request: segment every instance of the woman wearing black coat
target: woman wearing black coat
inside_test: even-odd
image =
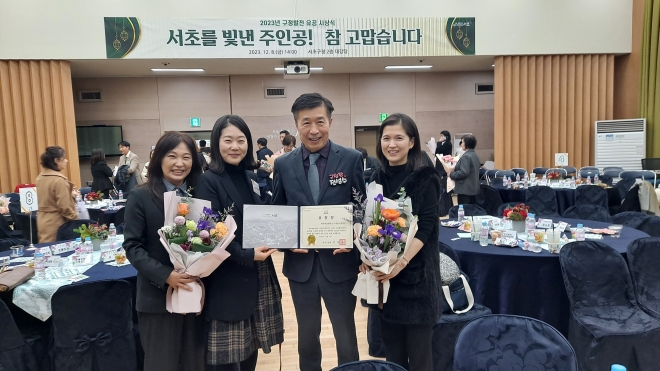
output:
[[[186,134],[177,132],[168,132],[161,137],[155,147],[149,170],[149,177],[147,183],[134,189],[129,196],[126,205],[124,239],[123,245],[128,259],[137,271],[137,299],[136,304],[141,342],[145,353],[143,371],[204,371],[204,318],[194,313],[185,314],[169,313],[166,308],[166,294],[169,287],[179,290],[191,290],[188,284],[194,281],[194,277],[175,271],[167,252],[160,242],[158,230],[164,226],[164,203],[163,196],[165,192],[176,191],[178,196],[186,196],[189,189],[194,188],[201,173],[201,166],[197,158],[194,140]]]
[[[439,140],[437,143],[435,154],[443,156],[450,155],[452,154],[452,146],[450,133],[446,130],[443,130],[440,135]],[[442,188],[446,190],[447,186],[447,174],[444,168],[436,156],[434,163],[435,163],[435,167],[440,177],[441,184]]]
[[[113,172],[105,161],[105,155],[103,149],[97,148],[91,151],[91,171],[93,179],[91,190],[95,192],[101,192],[105,197],[110,198],[110,191],[114,188],[109,178],[113,176]]]
[[[389,280],[390,286],[387,301],[383,306],[381,328],[387,360],[398,364],[410,371],[433,370],[431,341],[434,326],[440,318],[442,310],[438,241],[438,203],[440,192],[438,175],[433,167],[422,165],[423,156],[417,127],[409,116],[402,114],[392,114],[382,123],[378,131],[377,155],[383,167],[371,179],[383,186],[383,196],[392,199],[398,199],[401,188],[405,188],[406,195],[412,200],[412,213],[418,217],[418,230],[413,240],[395,264],[391,274],[376,273],[376,279],[382,282]],[[370,268],[364,263],[359,269],[365,274]]]
[[[234,115],[226,115],[217,120],[211,133],[211,162],[209,170],[203,174],[198,183],[196,197],[211,201],[213,211],[220,213],[229,210],[237,224],[236,236],[226,250],[231,254],[205,281],[206,293],[205,310],[208,327],[208,337],[206,361],[208,370],[228,370],[255,371],[259,348],[268,354],[273,346],[283,342],[283,317],[281,303],[281,292],[275,269],[270,255],[276,251],[265,246],[249,249],[242,249],[243,219],[243,205],[248,204],[261,204],[259,188],[254,171],[257,167],[254,158],[250,131],[243,119]]]

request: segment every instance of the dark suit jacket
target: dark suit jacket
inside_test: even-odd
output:
[[[138,187],[132,191],[128,198],[125,212],[124,247],[128,259],[138,272],[137,277],[137,301],[136,308],[137,312],[156,313],[168,313],[165,304],[166,291],[167,287],[166,281],[173,269],[169,256],[159,239],[157,232],[164,224],[164,201],[147,191],[146,187]]]
[[[91,187],[92,191],[105,191],[111,189],[113,189],[113,185],[109,178],[113,176],[113,171],[109,167],[105,161],[100,161],[95,164],[91,166],[91,171],[93,179],[93,183]],[[107,194],[104,196],[108,196]]]
[[[442,143],[437,145],[435,153],[436,155],[439,154],[443,156],[450,155],[452,154],[452,144],[450,141],[446,141]],[[434,160],[436,170],[437,170],[439,174],[443,175],[447,174],[446,173],[442,165],[436,157]]]
[[[365,182],[363,175],[363,164],[361,154],[355,150],[346,148],[331,142],[327,165],[320,186],[319,205],[342,205],[354,202],[352,191],[354,189],[366,198]],[[273,187],[273,204],[278,205],[312,206],[314,204],[303,166],[302,146],[275,160]],[[351,252],[334,255],[332,249],[319,249],[319,256],[323,272],[328,280],[332,282],[341,282],[356,277],[360,263],[358,250],[354,248]],[[304,282],[308,280],[312,271],[315,253],[313,250],[306,254],[294,253],[290,251],[284,251],[283,274],[291,280],[298,282]],[[339,172],[346,174],[348,182],[340,185],[330,186],[329,176]]]
[[[273,156],[273,153],[269,148],[265,147],[256,151],[257,156],[257,160],[262,161],[260,160],[265,160],[267,155],[269,156]],[[268,171],[263,170],[257,170],[257,181],[262,183],[267,181],[268,178],[269,180],[270,174]]]
[[[237,224],[236,237],[226,249],[231,255],[210,276],[205,279],[206,293],[205,309],[207,318],[225,321],[237,321],[250,318],[256,308],[258,296],[258,272],[257,267],[254,263],[254,249],[242,249],[243,217],[243,209],[244,203],[237,189],[228,174],[224,172],[220,174],[208,170],[197,182],[195,197],[211,201],[213,210],[221,213],[233,204],[232,215]],[[272,260],[269,258],[265,261],[270,265],[272,274],[271,278],[279,291],[279,285]],[[251,185],[251,180],[256,181],[256,175],[250,171],[246,171],[247,182]],[[260,197],[252,191],[253,199],[252,204],[261,204]]]
[[[479,158],[474,149],[468,149],[461,157],[457,163],[453,172],[451,172],[450,177],[455,183],[454,193],[462,195],[477,195],[480,189],[479,174],[480,162]]]
[[[373,173],[377,172],[380,168],[381,166],[379,161],[375,157],[369,156],[366,159],[364,174],[365,183],[368,183]]]

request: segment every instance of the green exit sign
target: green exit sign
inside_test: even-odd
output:
[[[200,118],[190,118],[190,126],[193,127],[201,127],[201,122]]]
[[[379,116],[379,121],[382,122],[386,120],[388,116],[388,113],[380,113]]]

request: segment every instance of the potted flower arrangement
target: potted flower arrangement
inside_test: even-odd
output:
[[[97,223],[90,223],[90,225],[82,224],[79,228],[72,230],[77,233],[78,233],[83,241],[88,237],[92,240],[93,247],[94,251],[100,250],[100,246],[101,242],[107,239],[109,235],[108,226],[105,224],[100,225]]]
[[[9,212],[8,208],[10,201],[10,199],[4,196],[0,196],[0,214],[6,214]]]
[[[556,181],[561,179],[561,174],[558,172],[557,172],[554,171],[547,174],[546,178],[551,181]]]
[[[91,191],[85,196],[85,200],[95,203],[96,203],[103,200],[103,194],[104,193]]]
[[[506,208],[503,213],[503,217],[504,217],[512,222],[512,229],[518,232],[525,232],[525,220],[529,212],[529,206],[521,203],[516,205],[512,207]]]

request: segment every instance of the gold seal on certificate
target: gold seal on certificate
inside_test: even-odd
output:
[[[322,206],[305,206],[300,208],[300,238],[301,248],[310,248],[314,249],[327,248],[335,249],[338,248],[352,248],[353,234],[353,205],[324,205]]]

